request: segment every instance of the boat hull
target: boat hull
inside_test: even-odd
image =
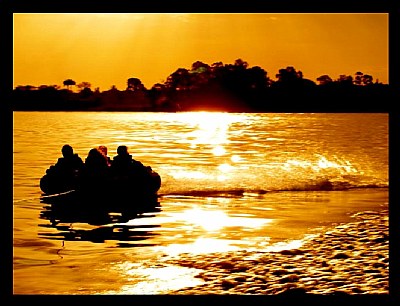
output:
[[[54,175],[46,174],[40,179],[40,188],[45,195],[50,195],[68,192],[73,190],[94,196],[99,195],[103,196],[105,195],[130,194],[149,195],[157,193],[161,186],[161,176],[156,172],[152,171],[147,174],[140,177],[124,177],[110,176],[98,178],[85,178],[77,176],[67,178]]]

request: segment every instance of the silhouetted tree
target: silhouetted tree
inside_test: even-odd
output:
[[[340,75],[338,79],[335,81],[338,82],[339,84],[346,85],[351,85],[353,84],[353,80],[352,76],[342,75]]]
[[[191,84],[191,76],[188,70],[184,68],[179,68],[167,78],[167,80],[165,84],[168,89],[179,91],[183,90],[187,90],[190,88]]]
[[[210,69],[210,67],[209,65],[204,63],[200,61],[197,61],[192,64],[191,71],[193,73],[201,73],[205,72]]]
[[[56,92],[59,88],[59,86],[57,85],[40,85],[38,88],[39,91],[44,92]]]
[[[189,71],[190,75],[190,84],[192,89],[196,89],[201,88],[207,85],[213,77],[212,73],[211,68],[209,65],[204,63],[200,61],[198,61],[194,63],[193,62],[191,70]]]
[[[224,88],[234,92],[238,92],[242,90],[246,85],[242,82],[245,80],[246,70],[248,66],[248,63],[240,59],[236,59],[234,64],[227,64],[223,66],[214,66],[214,74],[217,82]]]
[[[168,96],[168,92],[166,88],[166,85],[159,83],[155,83],[152,87],[148,92],[148,96],[150,99],[153,106],[153,107],[158,108],[162,107],[169,106],[168,103],[170,102]]]
[[[288,67],[284,69],[280,69],[278,74],[276,74],[277,82],[285,83],[286,84],[290,84],[294,83],[300,79],[304,78],[303,77],[303,75],[301,71],[296,71],[295,67],[289,66]]]
[[[156,83],[156,85],[155,83],[151,89],[152,90],[156,91],[161,92],[165,89],[165,85],[160,83]]]
[[[36,87],[31,85],[20,85],[16,87],[16,90],[23,91],[30,91],[36,89]]]
[[[370,75],[365,74],[361,72],[356,72],[355,75],[355,77],[353,81],[354,84],[357,85],[367,86],[373,84],[373,77]]]
[[[80,92],[80,97],[86,99],[84,98],[88,98],[92,96],[93,92],[91,89],[92,88],[87,87],[83,88]]]
[[[334,81],[327,75],[323,75],[321,76],[316,79],[319,83],[319,85],[325,85],[330,84]]]
[[[252,89],[262,89],[267,87],[269,80],[267,76],[267,72],[265,70],[258,66],[254,66],[246,70],[246,77],[247,81],[246,82],[248,87]]]
[[[81,91],[88,88],[89,90],[91,87],[91,83],[87,82],[82,82],[78,84],[77,85],[77,86]]]
[[[361,72],[357,72],[356,71],[355,76],[353,80],[353,83],[356,85],[362,85],[362,81],[363,73]]]
[[[127,82],[127,90],[130,91],[145,90],[145,88],[140,79],[136,78],[129,78]]]
[[[63,85],[67,87],[68,91],[69,90],[71,89],[69,88],[77,83],[73,80],[71,79],[66,79],[65,81],[64,79]]]
[[[317,85],[313,81],[303,78],[303,73],[299,70],[298,72],[293,66],[289,66],[284,69],[280,69],[278,74],[276,74],[277,81],[273,83],[273,87],[279,88],[283,90],[294,89],[305,91],[305,89],[311,90]]]
[[[211,72],[214,74],[220,69],[224,67],[224,66],[223,62],[216,62],[212,64],[211,67]]]
[[[216,62],[212,64],[210,68],[211,76],[211,80],[216,80],[221,79],[224,66],[225,65],[221,62]]]
[[[363,85],[367,85],[366,86],[374,84],[373,83],[373,77],[370,75],[364,74],[362,80]]]
[[[216,62],[214,63],[210,66],[214,69],[220,68],[224,66],[223,62]]]
[[[250,67],[247,62],[239,58],[235,60],[233,64],[225,64],[221,62],[215,62],[211,66],[201,61],[196,61],[192,64],[190,69],[180,68],[171,74],[163,84],[159,83],[154,84],[150,90],[146,89],[139,78],[128,78],[126,90],[133,92],[119,91],[114,84],[110,90],[101,93],[99,88],[92,92],[90,82],[82,82],[77,85],[71,78],[66,80],[62,83],[68,89],[61,89],[56,85],[41,85],[37,87],[31,85],[17,86],[12,94],[12,99],[15,109],[39,110],[82,109],[108,109],[117,110],[127,106],[132,107],[139,105],[152,104],[154,110],[173,110],[196,109],[196,106],[214,108],[220,106],[235,109],[248,109],[260,111],[279,110],[282,105],[293,103],[302,107],[321,105],[338,105],[345,107],[349,101],[364,101],[368,98],[375,97],[382,100],[381,97],[392,97],[388,86],[373,80],[372,76],[358,71],[353,76],[341,75],[335,81],[329,75],[321,75],[316,80],[320,86],[308,79],[304,78],[303,73],[290,66],[279,70],[275,80],[269,79],[267,71],[258,66]],[[80,90],[79,94],[73,93],[69,90],[75,84]]]

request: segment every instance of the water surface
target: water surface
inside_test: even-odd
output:
[[[160,259],[185,253],[202,253],[243,249],[265,251],[298,245],[304,238],[334,224],[350,221],[352,214],[359,211],[387,209],[388,195],[388,114],[318,114],[196,113],[128,113],[106,112],[14,112],[14,294],[51,294],[160,293],[196,282],[190,270],[160,265]],[[39,180],[49,166],[61,156],[61,146],[69,143],[84,160],[91,148],[106,144],[110,157],[114,156],[119,145],[127,145],[133,157],[157,171],[162,177],[158,210],[144,214],[139,218],[119,215],[97,216],[95,212],[87,216],[78,211],[71,211],[69,217],[51,222],[49,208],[40,200]],[[136,199],[126,199],[134,205]]]

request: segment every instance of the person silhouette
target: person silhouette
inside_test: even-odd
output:
[[[74,153],[73,149],[69,144],[65,144],[62,148],[61,150],[63,157],[59,158],[56,164],[55,165],[55,170],[62,175],[73,175],[73,176],[80,172],[83,168],[84,163],[78,154]]]
[[[67,144],[62,147],[61,151],[63,156],[64,157],[58,158],[56,163],[46,170],[46,175],[41,179],[40,184],[41,189],[46,193],[54,193],[67,191],[75,189],[80,178],[80,176],[84,166],[82,159],[78,155],[74,153],[73,148]]]
[[[85,160],[85,173],[86,177],[93,178],[103,178],[107,175],[109,166],[108,165],[107,160],[104,156],[102,152],[101,152],[96,148],[92,148],[89,152],[87,157]]]
[[[108,166],[111,166],[111,160],[109,156],[108,155],[108,148],[106,146],[102,145],[101,144],[98,148],[98,150],[102,153],[105,158],[107,162]]]
[[[126,176],[131,177],[136,176],[142,174],[147,171],[147,167],[144,166],[141,162],[134,159],[130,153],[129,155],[128,146],[122,145],[117,148],[117,155],[113,158],[111,166],[111,171],[113,175],[120,176]]]

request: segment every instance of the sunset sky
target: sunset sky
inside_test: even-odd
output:
[[[156,83],[164,83],[169,75],[179,68],[190,69],[193,62],[201,61],[210,65],[216,62],[231,64],[239,58],[249,63],[249,67],[258,66],[267,71],[269,77],[274,80],[279,69],[291,66],[303,72],[303,77],[315,81],[317,77],[326,74],[335,80],[342,74],[353,76],[358,71],[371,75],[383,83],[388,84],[388,14],[316,14],[252,14],[193,14],[149,14],[60,14],[14,14],[14,74],[13,87],[20,85],[63,85],[63,81],[71,77],[76,83],[87,82],[92,83],[92,89],[99,87],[102,92],[114,85],[121,90],[126,89],[127,78],[138,77],[149,90]]]

